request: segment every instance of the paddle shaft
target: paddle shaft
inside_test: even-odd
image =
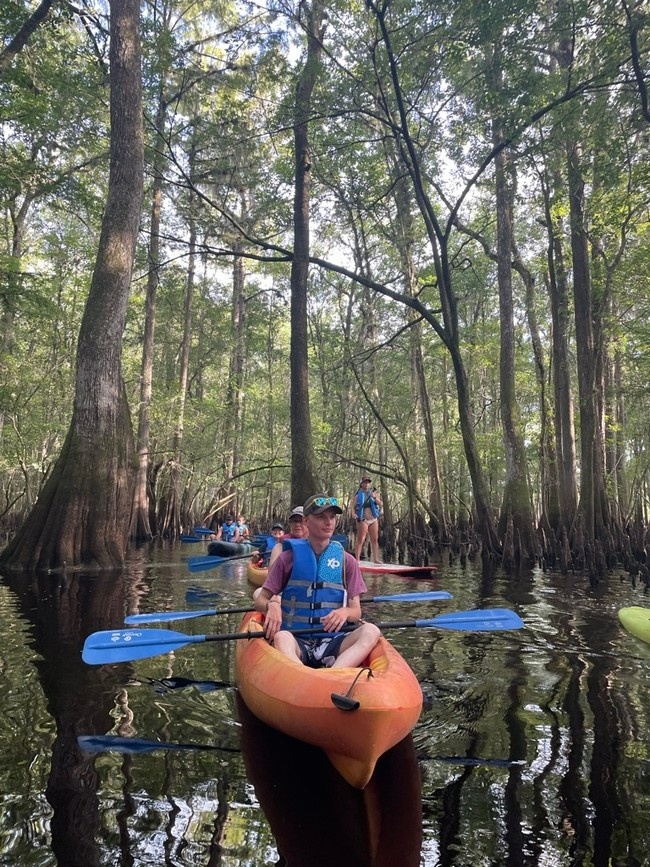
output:
[[[161,629],[143,630],[112,630],[92,634],[86,640],[82,654],[84,661],[90,664],[114,663],[131,661],[177,650],[189,644],[196,644],[211,641],[241,640],[264,637],[264,631],[256,631],[210,635],[191,635]],[[520,628],[525,625],[516,613],[507,609],[487,609],[443,614],[431,619],[382,622],[376,624],[379,629],[408,628],[438,628],[465,631],[501,631]],[[324,635],[322,626],[292,631],[293,635]],[[338,631],[346,632],[355,630],[358,625],[351,624]]]
[[[169,622],[207,616],[215,616],[228,614],[245,613],[256,610],[253,606],[224,609],[204,609],[196,611],[161,612],[157,613],[128,615],[125,619],[125,623],[134,625],[146,623],[161,622]],[[425,591],[411,593],[388,595],[382,595],[371,597],[361,597],[361,604],[376,602],[420,602],[427,601],[448,600],[452,598],[452,594],[447,591]]]
[[[229,556],[227,557],[215,555],[207,555],[204,557],[198,557],[188,558],[187,564],[190,572],[205,571],[216,567],[230,561],[246,559],[250,559],[252,551],[244,554]]]

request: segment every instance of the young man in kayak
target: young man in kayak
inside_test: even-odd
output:
[[[309,540],[285,539],[284,549],[275,562],[255,602],[255,608],[265,614],[265,636],[279,651],[312,667],[356,667],[362,663],[379,638],[380,631],[374,624],[364,623],[352,632],[338,632],[342,627],[361,618],[360,595],[367,590],[356,559],[338,543],[331,540],[338,515],[343,512],[336,497],[319,494],[310,497],[304,504],[303,513]],[[292,631],[318,625],[322,626],[323,632],[316,635],[293,635]]]

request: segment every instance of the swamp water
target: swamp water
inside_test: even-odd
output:
[[[193,584],[222,595],[203,607],[235,607],[251,599],[244,560],[190,575],[182,558],[202,553],[196,544],[134,552],[126,569],[112,575],[5,576],[0,584],[0,867],[144,867],[150,865],[337,867],[460,867],[604,865],[650,865],[650,648],[621,629],[615,612],[626,604],[650,605],[650,599],[616,575],[593,590],[585,579],[531,573],[511,581],[501,577],[485,581],[476,567],[441,568],[435,580],[404,580],[391,575],[366,577],[370,595],[443,588],[455,595],[450,603],[368,604],[364,612],[375,621],[434,616],[441,611],[496,607],[514,608],[527,623],[521,632],[470,633],[427,629],[393,630],[389,637],[415,671],[425,693],[425,709],[412,735],[384,757],[366,791],[350,790],[319,751],[284,737],[247,714],[233,687],[234,642],[201,644],[129,664],[90,667],[81,661],[82,641],[93,631],[122,627],[124,613],[187,609],[186,592]],[[235,631],[239,615],[154,625],[197,634]]]

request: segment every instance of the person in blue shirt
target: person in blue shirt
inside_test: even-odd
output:
[[[238,526],[232,515],[227,515],[217,534],[217,540],[225,542],[240,542],[241,538]]]
[[[250,531],[245,519],[243,515],[238,515],[237,523],[241,539],[245,540],[250,538]]]
[[[378,536],[379,518],[383,504],[377,492],[372,486],[372,479],[366,476],[361,479],[359,487],[350,502],[350,508],[356,519],[356,533],[355,558],[359,560],[367,537],[370,542],[373,563],[379,561]]]
[[[262,544],[258,551],[253,554],[251,560],[252,565],[256,568],[265,568],[269,566],[271,555],[283,537],[284,533],[284,525],[278,521],[272,526],[270,534]]]

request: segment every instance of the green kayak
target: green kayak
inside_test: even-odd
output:
[[[645,608],[637,606],[632,606],[619,609],[618,614],[620,622],[628,632],[646,642],[650,643],[650,608]]]

